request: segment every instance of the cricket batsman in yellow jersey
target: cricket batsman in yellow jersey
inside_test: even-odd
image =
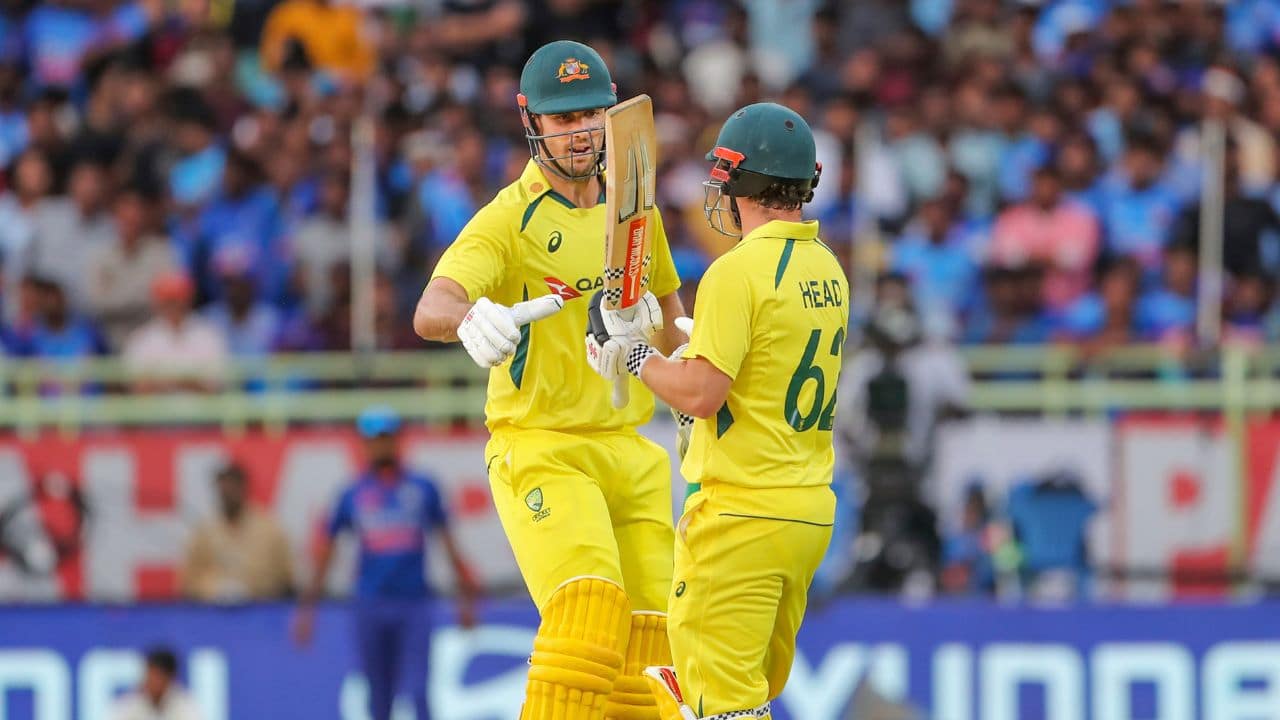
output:
[[[556,41],[536,50],[522,71],[518,101],[532,156],[522,176],[477,213],[441,258],[414,314],[415,331],[425,339],[461,341],[475,362],[490,369],[485,419],[491,434],[485,456],[494,503],[530,593],[542,616],[532,654],[522,720],[657,720],[656,701],[641,674],[646,666],[670,663],[665,614],[671,582],[673,536],[669,455],[635,430],[652,416],[653,395],[633,379],[630,404],[619,410],[611,405],[612,385],[592,371],[583,356],[589,296],[603,284],[605,216],[603,163],[604,110],[618,101],[608,68],[594,50],[576,42]],[[662,328],[661,318],[680,316],[679,283],[660,218],[654,214],[650,287],[630,329],[670,351],[686,338],[673,327]]]
[[[667,359],[606,309],[601,314],[599,372],[615,372],[619,363],[673,407],[696,418],[682,470],[691,491],[677,526],[674,581],[669,600],[669,634],[675,668],[653,668],[648,671],[665,720],[701,718],[770,718],[769,702],[781,693],[793,661],[796,635],[805,611],[807,590],[829,542],[834,515],[832,429],[841,352],[846,337],[848,284],[840,264],[818,237],[818,223],[801,221],[801,206],[810,200],[819,176],[812,133],[802,117],[781,105],[763,103],[741,108],[728,119],[707,159],[713,161],[705,205],[708,221],[720,232],[741,236],[739,244],[711,264],[698,288],[691,342]]]

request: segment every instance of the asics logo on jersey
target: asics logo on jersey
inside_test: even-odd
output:
[[[683,580],[677,584],[674,594],[676,598],[682,597],[686,590],[686,584]]]

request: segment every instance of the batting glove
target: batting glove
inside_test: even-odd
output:
[[[636,304],[624,311],[601,308],[601,317],[608,335],[615,338],[627,338],[646,341],[657,331],[663,329],[663,319],[660,305],[656,297],[647,290]],[[631,319],[626,319],[624,315],[631,315]]]
[[[508,307],[495,303],[484,297],[479,298],[466,315],[457,330],[458,338],[475,363],[482,368],[493,368],[505,362],[513,355],[520,340],[520,327],[534,321],[553,315],[563,307],[564,300],[556,294],[549,294]]]

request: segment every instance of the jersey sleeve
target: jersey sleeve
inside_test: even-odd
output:
[[[326,528],[327,536],[332,539],[345,530],[353,530],[354,522],[354,514],[353,510],[354,498],[354,493],[350,490],[343,492],[333,510]]]
[[[653,263],[650,280],[650,291],[657,297],[663,297],[679,289],[681,283],[675,267],[669,242],[660,213],[655,206],[653,216],[654,228],[651,252]]]
[[[746,273],[734,267],[722,257],[711,265],[699,284],[695,300],[693,333],[689,345],[682,354],[684,358],[702,357],[731,378],[735,379],[750,347],[754,309],[754,301]]]
[[[492,204],[482,209],[470,220],[443,254],[432,273],[432,278],[446,277],[460,284],[466,292],[470,301],[493,294],[501,282],[505,269],[513,264],[514,247],[509,223],[500,207]]]
[[[423,484],[425,491],[425,501],[422,506],[424,515],[422,519],[424,525],[427,529],[448,527],[448,516],[444,506],[444,501],[437,485],[430,478],[423,478]]]

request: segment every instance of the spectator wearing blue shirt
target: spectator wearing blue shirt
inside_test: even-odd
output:
[[[63,288],[56,282],[43,278],[36,278],[34,282],[39,294],[39,301],[37,318],[26,339],[27,349],[30,355],[40,358],[63,361],[68,361],[105,353],[105,345],[100,335],[89,322],[72,314]]]
[[[39,88],[71,89],[81,80],[82,60],[95,41],[98,30],[92,16],[72,3],[62,0],[37,4],[23,24],[23,44],[26,49],[26,60],[32,72],[32,79]]]
[[[1061,141],[1057,148],[1053,161],[1063,185],[1064,194],[1067,199],[1086,205],[1096,217],[1103,217],[1105,194],[1101,186],[1099,157],[1095,143],[1089,135],[1077,131],[1068,133]]]
[[[1138,327],[1145,338],[1163,342],[1178,342],[1189,341],[1196,321],[1196,287],[1198,267],[1198,258],[1194,247],[1190,244],[1176,242],[1166,250],[1160,284],[1143,295],[1139,300],[1136,310]]]
[[[281,314],[276,307],[258,300],[256,289],[256,281],[248,254],[234,245],[221,250],[213,262],[215,272],[220,281],[220,300],[208,306],[203,312],[204,318],[226,338],[229,352],[236,357],[262,357],[273,350],[281,330]]]
[[[37,293],[37,310],[35,320],[21,339],[20,345],[15,348],[19,353],[38,358],[55,365],[64,365],[107,352],[105,342],[95,328],[85,319],[73,315],[62,287],[54,281],[43,278],[31,278]],[[40,393],[44,396],[93,391],[96,387],[91,384],[81,385],[66,382],[53,375],[40,382]]]
[[[1007,202],[1020,202],[1028,198],[1034,172],[1045,165],[1052,157],[1052,153],[1061,133],[1061,125],[1055,110],[1041,106],[1030,113],[1026,130],[1007,145],[998,178],[1001,197]]]
[[[1138,324],[1135,309],[1141,271],[1136,261],[1126,256],[1111,261],[1103,270],[1098,283],[1098,291],[1082,296],[1064,312],[1061,324],[1062,339],[1078,342],[1088,352],[1100,351],[1112,346],[1131,344],[1141,340],[1141,329]]]
[[[1164,247],[1179,211],[1180,203],[1176,192],[1161,180],[1164,164],[1164,151],[1154,139],[1144,136],[1131,137],[1124,155],[1122,173],[1110,182],[1103,204],[1103,219],[1107,248],[1112,254],[1135,258],[1146,275],[1153,275],[1158,272]]]
[[[196,224],[195,270],[204,299],[220,299],[220,285],[213,259],[221,253],[232,250],[248,254],[260,297],[269,302],[284,303],[288,293],[289,268],[284,239],[280,236],[278,206],[275,194],[259,182],[259,166],[252,157],[234,150],[228,155],[220,193],[200,214]]]
[[[314,602],[322,596],[336,537],[344,532],[355,535],[360,547],[353,613],[360,662],[369,687],[369,714],[372,720],[389,720],[396,690],[409,693],[418,720],[430,718],[425,691],[429,650],[431,593],[425,581],[426,537],[430,532],[443,543],[458,579],[460,622],[466,628],[474,624],[473,599],[478,589],[453,537],[440,493],[431,479],[403,467],[400,456],[400,417],[388,407],[372,407],[360,414],[355,427],[362,438],[368,466],[341,495],[333,511],[316,561],[316,572],[301,605],[294,628],[295,638],[302,643],[309,642],[314,626]]]
[[[1044,309],[1039,270],[1035,267],[1013,268],[991,266],[984,270],[984,284],[985,292],[967,316],[961,341],[968,344],[1041,344],[1051,340],[1054,324],[1052,316]]]
[[[955,222],[952,208],[945,198],[937,197],[922,202],[917,218],[892,247],[890,257],[890,270],[910,278],[915,303],[923,317],[944,313],[952,318],[964,310],[974,291],[978,276],[976,267],[963,241],[961,227]]]

